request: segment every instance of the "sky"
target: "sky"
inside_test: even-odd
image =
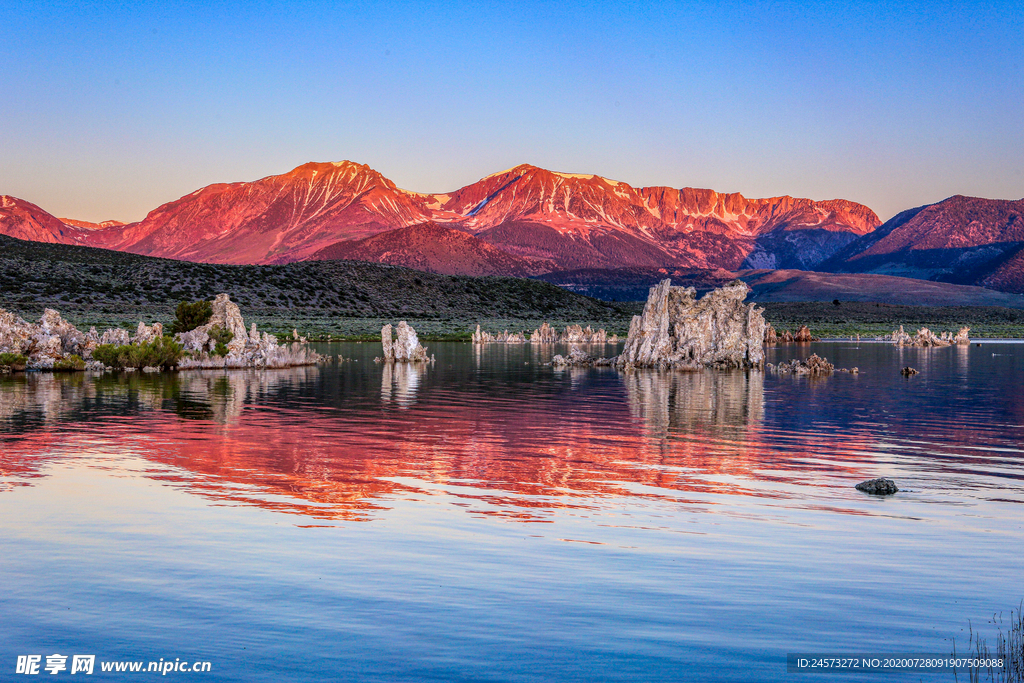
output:
[[[367,164],[409,191],[447,192],[523,162],[560,172],[593,173],[636,186],[704,187],[756,197],[790,195],[817,199],[843,198],[867,204],[884,220],[900,211],[958,194],[1005,199],[1024,198],[1024,3],[975,3],[605,2],[243,2],[0,2],[0,192],[27,200],[62,218],[137,221],[155,208],[211,183],[245,181],[285,172],[307,161],[354,161]]]

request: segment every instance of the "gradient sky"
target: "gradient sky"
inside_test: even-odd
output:
[[[429,193],[451,190],[522,162],[564,172],[594,173],[632,184],[705,187],[757,197],[787,194],[818,199],[841,197],[868,204],[884,220],[901,210],[959,194],[1012,199],[1024,198],[1024,6],[1020,3],[698,3],[560,2],[213,3],[3,2],[0,59],[0,192],[32,201],[55,215],[88,220],[137,220],[156,207],[210,183],[250,180],[287,171],[304,162],[350,160],[368,164],[407,189]]]

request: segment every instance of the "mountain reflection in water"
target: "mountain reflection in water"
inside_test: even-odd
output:
[[[30,484],[52,462],[75,457],[106,468],[119,457],[139,457],[151,464],[145,475],[219,501],[255,505],[319,518],[370,519],[395,496],[443,494],[463,501],[468,512],[542,522],[555,509],[607,507],[620,495],[670,498],[683,504],[714,505],[703,493],[803,498],[808,506],[844,507],[828,490],[871,475],[880,452],[905,453],[908,446],[891,443],[901,426],[863,419],[865,394],[878,396],[867,379],[839,375],[818,383],[766,376],[760,371],[704,372],[639,371],[622,373],[610,368],[553,369],[542,365],[534,349],[484,351],[464,345],[447,345],[436,364],[373,364],[367,344],[360,359],[333,365],[268,371],[207,371],[157,374],[87,375],[27,374],[0,380],[0,467],[8,486]],[[955,444],[979,438],[945,415],[932,453],[952,468],[965,461]],[[822,493],[792,487],[813,481]],[[956,350],[948,351],[944,362],[957,362]]]

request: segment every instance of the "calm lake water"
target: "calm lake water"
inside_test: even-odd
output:
[[[210,673],[168,673],[168,678],[215,681],[774,681],[861,680],[857,675],[788,674],[787,652],[947,653],[965,649],[968,622],[991,636],[988,619],[1024,599],[1024,343],[913,350],[872,343],[830,342],[768,350],[770,363],[816,352],[862,373],[817,379],[750,372],[620,372],[606,368],[556,370],[542,363],[565,348],[433,343],[437,363],[424,367],[376,365],[380,344],[335,344],[326,349],[351,361],[290,370],[105,376],[25,374],[0,378],[0,676],[13,678],[18,655],[96,654],[96,679],[151,678],[160,674],[101,674],[101,661],[210,661]],[[892,476],[904,491],[887,499],[861,494],[853,484],[875,476]],[[950,673],[869,674],[864,680],[953,680]],[[897,371],[907,364],[922,372],[906,380]]]

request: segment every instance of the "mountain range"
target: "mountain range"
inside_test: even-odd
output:
[[[886,274],[974,285],[1024,293],[1024,202],[959,197],[904,212],[883,224],[870,208],[844,199],[817,201],[786,196],[756,200],[706,189],[633,186],[594,175],[559,173],[523,164],[449,193],[428,194],[407,191],[368,166],[346,161],[304,164],[287,173],[254,181],[211,185],[152,210],[142,221],[126,224],[111,220],[99,223],[57,218],[35,205],[13,197],[0,197],[0,233],[21,239],[104,248],[175,259],[222,264],[280,264],[305,260],[350,259],[402,265],[441,274],[544,276],[570,271],[617,271],[617,279],[630,269],[682,268],[707,271],[784,270]]]

